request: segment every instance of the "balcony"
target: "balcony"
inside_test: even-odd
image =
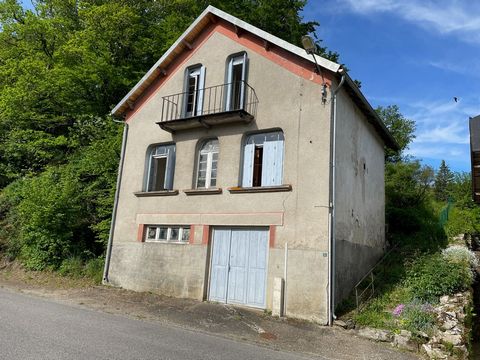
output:
[[[172,133],[178,131],[199,128],[209,128],[219,125],[235,123],[249,123],[254,120],[256,113],[258,103],[258,99],[254,89],[244,81],[223,84],[201,89],[188,91],[163,97],[161,120],[157,124],[164,130]]]

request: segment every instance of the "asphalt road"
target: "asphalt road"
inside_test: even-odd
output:
[[[182,329],[159,323],[143,321],[67,305],[49,300],[0,289],[0,359],[36,359],[83,359],[185,359],[221,359],[244,360],[253,359],[292,360],[309,358],[290,353],[279,352],[261,347]]]

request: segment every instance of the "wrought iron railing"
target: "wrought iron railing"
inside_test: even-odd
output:
[[[189,91],[163,97],[161,122],[190,118],[195,117],[242,110],[255,117],[258,103],[258,99],[254,89],[244,81],[238,81],[240,82],[228,83],[200,89],[193,92]]]

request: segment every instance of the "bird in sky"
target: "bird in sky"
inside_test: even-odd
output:
[[[457,97],[453,97],[454,101],[457,102],[458,102],[459,98]]]

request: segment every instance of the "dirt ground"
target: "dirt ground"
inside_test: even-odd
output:
[[[196,331],[204,332],[236,340],[249,342],[279,350],[297,352],[317,356],[322,359],[418,359],[414,354],[401,352],[384,343],[377,343],[360,338],[351,332],[337,327],[330,328],[304,321],[289,319],[278,319],[260,311],[186,299],[177,299],[150,293],[140,293],[107,286],[95,285],[89,280],[67,278],[54,273],[25,271],[21,266],[15,263],[2,263],[0,267],[0,287],[13,291],[46,298],[71,305],[134,318],[146,321],[162,322]]]

